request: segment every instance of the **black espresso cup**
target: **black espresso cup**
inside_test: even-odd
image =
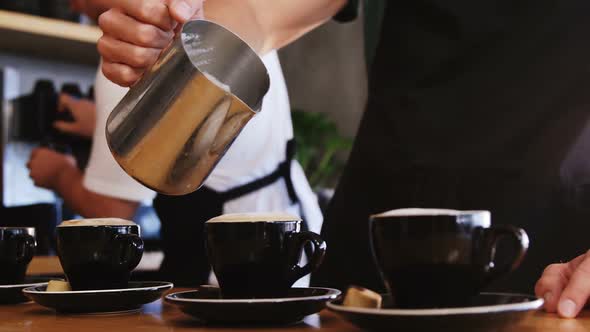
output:
[[[24,227],[0,227],[0,285],[10,285],[23,283],[28,265],[32,259],[35,252],[36,243],[35,238],[35,229]]]
[[[140,262],[143,252],[143,242],[140,236],[140,226],[129,221],[118,219],[87,219],[66,221],[57,227],[57,252],[62,266],[68,281],[74,290],[123,289],[127,287],[131,272]]]
[[[373,255],[386,287],[392,296],[396,308],[439,308],[464,306],[490,282],[518,267],[528,248],[529,241],[526,233],[521,229],[506,225],[490,226],[490,213],[486,211],[467,211],[420,209],[402,209],[371,216],[370,221],[370,233]],[[512,257],[496,257],[496,246],[502,238],[513,241],[517,249]]]
[[[317,269],[322,262],[326,249],[326,243],[315,233],[301,230],[301,221],[298,217],[282,214],[228,214],[211,219],[205,224],[207,253],[214,272],[218,280],[223,298],[274,298],[286,296],[292,285],[299,279]],[[303,266],[299,265],[304,247],[309,242],[313,247],[313,252],[307,264]]]

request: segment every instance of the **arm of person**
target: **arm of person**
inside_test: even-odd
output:
[[[210,0],[204,3],[204,12],[205,18],[225,26],[239,35],[260,54],[264,54],[271,50],[282,48],[330,19],[345,5],[346,1],[342,0],[301,0],[297,1],[287,0],[248,0],[244,1],[224,0]]]
[[[131,220],[135,214],[140,203],[107,196],[92,192],[83,186],[83,173],[76,167],[68,167],[61,172],[59,177],[55,186],[55,191],[59,193],[70,208],[86,218],[115,217]]]
[[[346,4],[346,0],[240,0],[208,0],[203,4],[203,0],[168,0],[168,3],[156,0],[121,0],[118,6],[102,14],[99,19],[99,24],[104,33],[98,44],[98,48],[103,58],[103,71],[106,77],[121,86],[131,86],[140,78],[144,71],[155,62],[162,49],[168,45],[174,36],[173,30],[179,23],[183,23],[193,17],[203,17],[226,27],[237,34],[260,54],[283,47],[331,18]]]
[[[535,287],[535,294],[539,297],[544,298],[545,302],[544,307],[547,312],[553,313],[557,312],[561,317],[568,318],[576,317],[584,307],[590,297],[590,251],[577,257],[571,261],[566,263],[549,265],[545,270]]]
[[[127,219],[132,219],[139,204],[136,202],[124,200],[95,193],[85,188],[83,184],[83,174],[76,165],[74,160],[70,157],[46,148],[39,148],[33,151],[31,158],[28,164],[30,171],[30,175],[36,185],[57,192],[68,206],[77,213],[88,218],[111,217],[117,217]]]

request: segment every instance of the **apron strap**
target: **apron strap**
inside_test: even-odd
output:
[[[278,167],[282,167],[282,174],[285,181],[289,197],[290,197],[292,204],[299,203],[299,200],[294,187],[291,174],[291,161],[295,158],[296,148],[296,144],[294,139],[292,139],[287,142],[286,147],[286,159],[285,164]]]
[[[246,184],[235,187],[224,192],[220,192],[219,194],[224,202],[229,201],[256,191],[272,184],[281,178],[285,180],[288,194],[293,205],[294,204],[300,202],[295,191],[291,176],[291,162],[295,155],[296,148],[294,139],[287,141],[286,148],[286,158],[272,173]]]
[[[288,194],[292,204],[295,204],[300,202],[295,190],[291,174],[291,163],[295,156],[296,150],[296,143],[293,138],[286,143],[286,158],[273,172],[263,177],[246,184],[218,193],[219,196],[222,202],[226,202],[259,190],[275,182],[281,178],[283,178],[285,182]],[[301,226],[303,231],[309,231],[309,226],[301,208],[302,221]],[[304,249],[307,257],[311,257],[313,253],[311,246],[306,245]]]

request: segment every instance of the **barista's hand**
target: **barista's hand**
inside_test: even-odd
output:
[[[30,171],[30,176],[36,186],[42,187],[51,190],[55,190],[60,179],[60,175],[66,168],[77,167],[75,159],[70,156],[62,154],[46,148],[37,148],[32,151],[30,159],[27,165]]]
[[[549,265],[545,270],[535,287],[535,292],[538,297],[543,297],[545,301],[544,309],[548,312],[557,312],[561,316],[567,318],[574,318],[586,304],[590,296],[590,251],[582,255],[567,263]]]
[[[62,132],[69,134],[88,138],[92,137],[95,129],[96,121],[96,110],[94,102],[87,99],[77,99],[62,93],[59,98],[58,111],[62,112],[69,111],[74,119],[74,122],[57,121],[53,124],[55,128]]]
[[[163,49],[173,40],[175,27],[193,18],[199,18],[203,16],[203,0],[121,0],[119,7],[108,10],[99,17],[99,25],[104,33],[98,43],[98,49],[103,59],[102,70],[105,76],[114,82],[122,86],[132,86],[156,60]]]

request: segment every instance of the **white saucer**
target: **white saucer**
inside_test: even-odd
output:
[[[401,331],[495,331],[516,323],[543,306],[544,300],[533,296],[503,293],[482,293],[474,299],[472,305],[458,308],[414,309],[383,309],[361,308],[344,306],[339,302],[328,303],[328,308],[361,328],[373,331],[382,331],[389,330],[394,326]],[[385,303],[389,297],[384,296]]]

